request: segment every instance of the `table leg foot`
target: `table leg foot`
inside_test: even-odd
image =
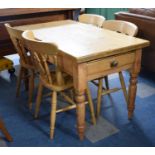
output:
[[[128,119],[131,120],[132,120],[133,115],[133,111],[128,111]]]
[[[77,129],[80,140],[83,140],[84,139],[85,125],[85,102],[84,104],[85,100],[85,96],[84,91],[82,92],[76,92],[76,99],[75,97],[77,104]]]
[[[130,82],[129,93],[128,108],[128,119],[132,119],[133,114],[134,112],[135,106],[135,102],[137,87],[137,78],[138,74],[132,73],[131,74]]]

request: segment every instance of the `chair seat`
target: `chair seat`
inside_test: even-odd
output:
[[[66,89],[72,88],[73,86],[73,80],[71,76],[65,73],[62,73],[62,77],[61,81],[63,81],[62,83],[58,83],[56,76],[56,72],[55,71],[51,71],[51,73],[50,73],[52,77],[52,84],[48,84],[50,83],[48,82],[40,76],[41,81],[45,87],[46,87],[52,90],[57,91],[62,91]]]

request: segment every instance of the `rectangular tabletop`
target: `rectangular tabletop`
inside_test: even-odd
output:
[[[57,44],[61,52],[65,53],[65,54],[69,55],[75,59],[80,63],[83,62],[101,58],[113,55],[124,53],[130,50],[134,50],[136,49],[145,47],[149,45],[149,42],[145,40],[129,36],[112,31],[100,28],[95,27],[87,24],[84,24],[77,22],[69,20],[63,20],[65,21],[60,21],[29,25],[19,26],[15,28],[25,31],[23,30],[33,30],[34,33],[36,38],[44,41],[51,42]]]

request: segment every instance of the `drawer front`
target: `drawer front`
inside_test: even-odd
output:
[[[114,70],[120,67],[122,67],[126,65],[131,64],[134,62],[135,58],[135,53],[130,53],[128,54],[124,54],[116,56],[112,56],[112,57],[105,58],[91,62],[87,63],[87,74],[90,75],[96,74],[101,72],[110,70]]]

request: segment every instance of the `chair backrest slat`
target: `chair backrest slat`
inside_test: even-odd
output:
[[[134,24],[126,21],[116,20],[106,20],[108,21],[104,21],[102,27],[105,29],[107,29],[118,32],[118,33],[122,33],[130,36],[136,36],[136,35],[138,31],[138,27]]]
[[[80,15],[78,19],[79,19],[79,22],[93,25],[98,27],[102,27],[103,21],[104,23],[105,19],[104,17],[100,15],[90,14],[84,14]]]
[[[24,48],[22,36],[21,37],[22,31],[16,29],[10,26],[10,24],[6,23],[5,26],[9,34],[11,40],[15,48],[17,53],[19,54],[21,63],[25,64],[26,65],[30,65],[29,62],[29,52]]]
[[[35,65],[35,69],[36,67],[42,79],[46,81],[47,83],[52,84],[53,82],[53,80],[57,80],[58,79],[53,79],[51,75],[50,69],[48,64],[48,60],[49,56],[58,58],[57,57],[56,54],[57,56],[58,49],[56,45],[51,43],[48,43],[35,39],[35,37],[32,31],[27,31],[23,32],[22,36],[24,40],[24,43],[27,49],[30,51],[33,58]],[[56,63],[54,63],[56,71],[58,68],[58,67]]]

